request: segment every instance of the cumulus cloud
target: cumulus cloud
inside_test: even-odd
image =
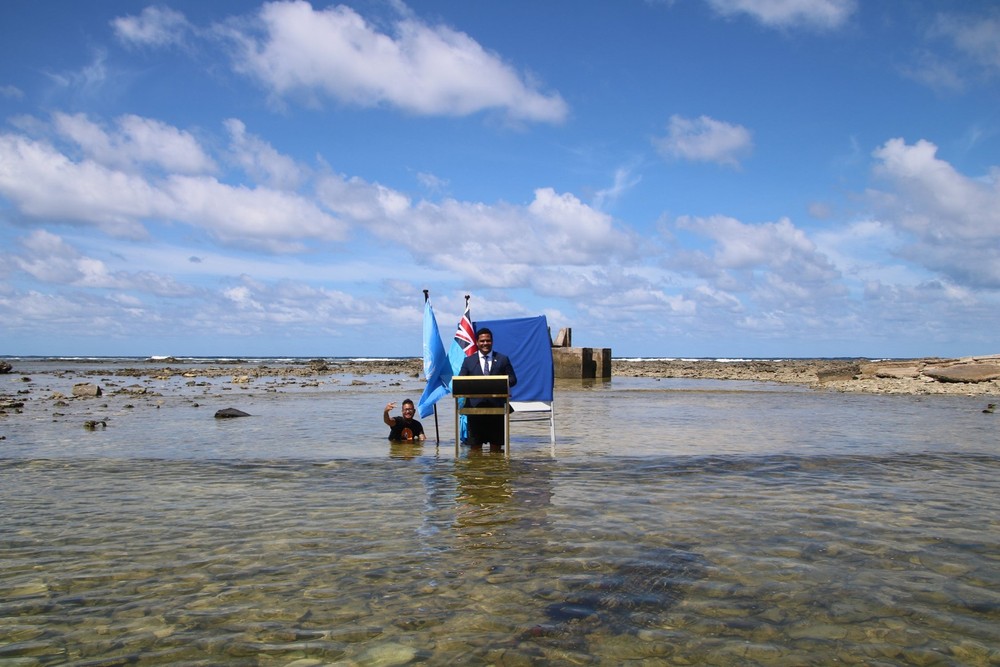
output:
[[[1000,168],[995,167],[982,177],[974,179],[961,174],[949,163],[937,157],[937,146],[925,139],[911,145],[896,137],[874,151],[876,176],[890,186],[882,190],[872,189],[869,194],[884,222],[905,233],[913,241],[901,250],[908,258],[961,284],[979,287],[1000,288]]]
[[[304,183],[306,175],[300,165],[291,158],[282,154],[265,141],[247,131],[244,123],[236,119],[227,119],[224,124],[230,135],[231,144],[230,149],[234,159],[248,175],[258,181],[279,189],[296,189]]]
[[[326,96],[343,103],[368,107],[388,104],[416,114],[460,116],[498,109],[517,121],[561,122],[567,115],[567,105],[558,94],[541,92],[531,80],[465,34],[445,26],[430,26],[408,15],[395,23],[392,33],[381,32],[348,6],[334,6],[318,11],[305,1],[265,3],[258,15],[259,34],[235,24],[219,29],[238,46],[233,58],[234,68],[256,79],[278,97],[299,94],[311,99]]]
[[[748,15],[766,26],[779,28],[792,27],[806,27],[822,29],[832,29],[843,25],[854,12],[857,4],[855,0],[707,0],[709,5],[719,14],[727,17],[742,14]]]
[[[692,232],[713,241],[712,252],[694,251],[678,253],[671,264],[678,269],[696,273],[709,281],[710,292],[716,302],[728,302],[727,294],[746,292],[756,304],[783,307],[807,304],[811,301],[844,294],[839,271],[804,232],[787,219],[761,224],[748,224],[727,216],[714,216],[706,218],[682,217],[677,222],[678,229]]]
[[[408,237],[415,239],[424,250],[415,251],[416,261],[455,273],[477,284],[496,286],[525,286],[539,267],[571,267],[618,261],[635,256],[637,243],[632,235],[618,227],[612,217],[584,203],[572,194],[558,193],[549,187],[536,189],[533,200],[521,206],[502,202],[491,204],[447,199],[439,203],[422,200],[415,203],[394,190],[356,178],[331,175],[318,182],[317,193],[324,207],[359,224],[382,240],[396,242],[404,224]]]
[[[118,39],[128,46],[141,46],[160,47],[183,44],[191,27],[183,14],[167,7],[148,6],[138,16],[126,16],[113,19],[111,24]]]
[[[41,282],[80,288],[91,288],[134,291],[162,296],[176,297],[190,295],[193,289],[178,282],[172,277],[147,271],[132,272],[112,271],[104,261],[83,254],[60,237],[45,230],[36,230],[20,241],[21,251],[13,257],[13,264],[20,270]],[[118,297],[123,300],[129,300],[122,296]]]
[[[145,230],[139,220],[167,209],[167,197],[140,176],[110,169],[91,160],[74,161],[50,144],[15,135],[0,135],[0,192],[24,213],[32,217],[96,225],[111,234],[137,238],[145,235]]]
[[[209,175],[187,174],[183,168],[161,177],[128,169],[109,166],[128,159],[122,153],[136,152],[132,159],[167,167],[207,167],[210,161],[197,151],[176,150],[178,146],[191,146],[182,133],[161,124],[130,116],[125,124],[128,141],[118,142],[91,123],[76,116],[57,116],[56,124],[86,155],[75,160],[54,145],[15,134],[0,135],[0,192],[31,218],[97,226],[109,234],[138,238],[146,236],[144,221],[181,222],[202,229],[227,243],[254,246],[279,252],[302,251],[304,239],[343,240],[348,226],[300,194],[262,186],[229,185]]]
[[[653,139],[653,144],[664,157],[715,163],[737,167],[741,164],[739,158],[749,154],[753,147],[751,133],[745,127],[716,120],[704,115],[694,119],[685,118],[674,114],[670,119],[666,136]]]
[[[347,234],[347,225],[323,211],[311,201],[296,194],[260,187],[231,186],[209,177],[171,176],[162,188],[172,203],[168,215],[204,228],[222,241],[239,245],[250,245],[280,252],[293,252],[304,250],[304,239],[342,240]]]
[[[192,134],[156,120],[129,114],[117,118],[115,130],[110,132],[81,114],[56,113],[54,117],[54,125],[58,132],[78,145],[86,157],[107,167],[133,170],[139,165],[155,165],[167,171],[194,174],[214,171],[216,167],[212,159],[206,154]]]

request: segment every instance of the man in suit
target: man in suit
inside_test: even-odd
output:
[[[477,331],[476,340],[478,352],[465,358],[459,373],[460,376],[490,375],[507,375],[509,379],[509,386],[513,387],[517,381],[514,369],[508,357],[503,354],[493,350],[493,337],[490,329],[482,328]],[[496,449],[504,444],[504,415],[468,415],[468,445],[478,447],[488,442]],[[468,407],[503,407],[504,403],[502,399],[485,398],[487,399],[470,399]]]

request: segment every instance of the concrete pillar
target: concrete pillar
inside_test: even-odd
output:
[[[595,377],[605,379],[610,379],[612,375],[612,352],[611,348],[596,348],[592,351],[595,364]]]
[[[567,379],[581,379],[604,378],[611,379],[611,348],[601,348],[553,347],[552,351],[555,377]]]

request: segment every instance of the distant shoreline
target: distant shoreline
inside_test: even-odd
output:
[[[885,360],[830,358],[798,359],[742,359],[628,358],[612,360],[612,377],[679,378],[771,382],[800,385],[823,391],[854,392],[885,394],[921,394],[1000,395],[1000,354],[956,359],[901,359]],[[176,376],[225,377],[279,377],[300,378],[347,374],[359,376],[404,374],[416,379],[422,377],[423,365],[421,358],[257,358],[253,359],[185,357],[140,358],[128,357],[7,357],[0,357],[10,367],[9,374],[19,374],[18,365],[44,364],[58,366],[65,363],[67,374],[95,376],[106,375],[165,378]],[[948,380],[949,370],[956,376]]]

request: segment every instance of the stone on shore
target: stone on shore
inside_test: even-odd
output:
[[[216,419],[230,418],[245,417],[251,416],[250,414],[234,408],[225,408],[217,411],[214,415]]]
[[[92,383],[76,383],[72,389],[72,395],[76,397],[98,397],[102,395],[102,390],[100,386]]]
[[[8,362],[4,361],[0,361],[0,374],[7,374],[12,372],[12,365]]]
[[[852,363],[839,366],[817,370],[817,378],[819,382],[841,381],[852,380],[860,373],[860,365],[856,363]]]
[[[923,374],[941,382],[977,383],[1000,379],[1000,366],[994,364],[980,363],[966,363],[939,367],[928,367],[923,370]]]

